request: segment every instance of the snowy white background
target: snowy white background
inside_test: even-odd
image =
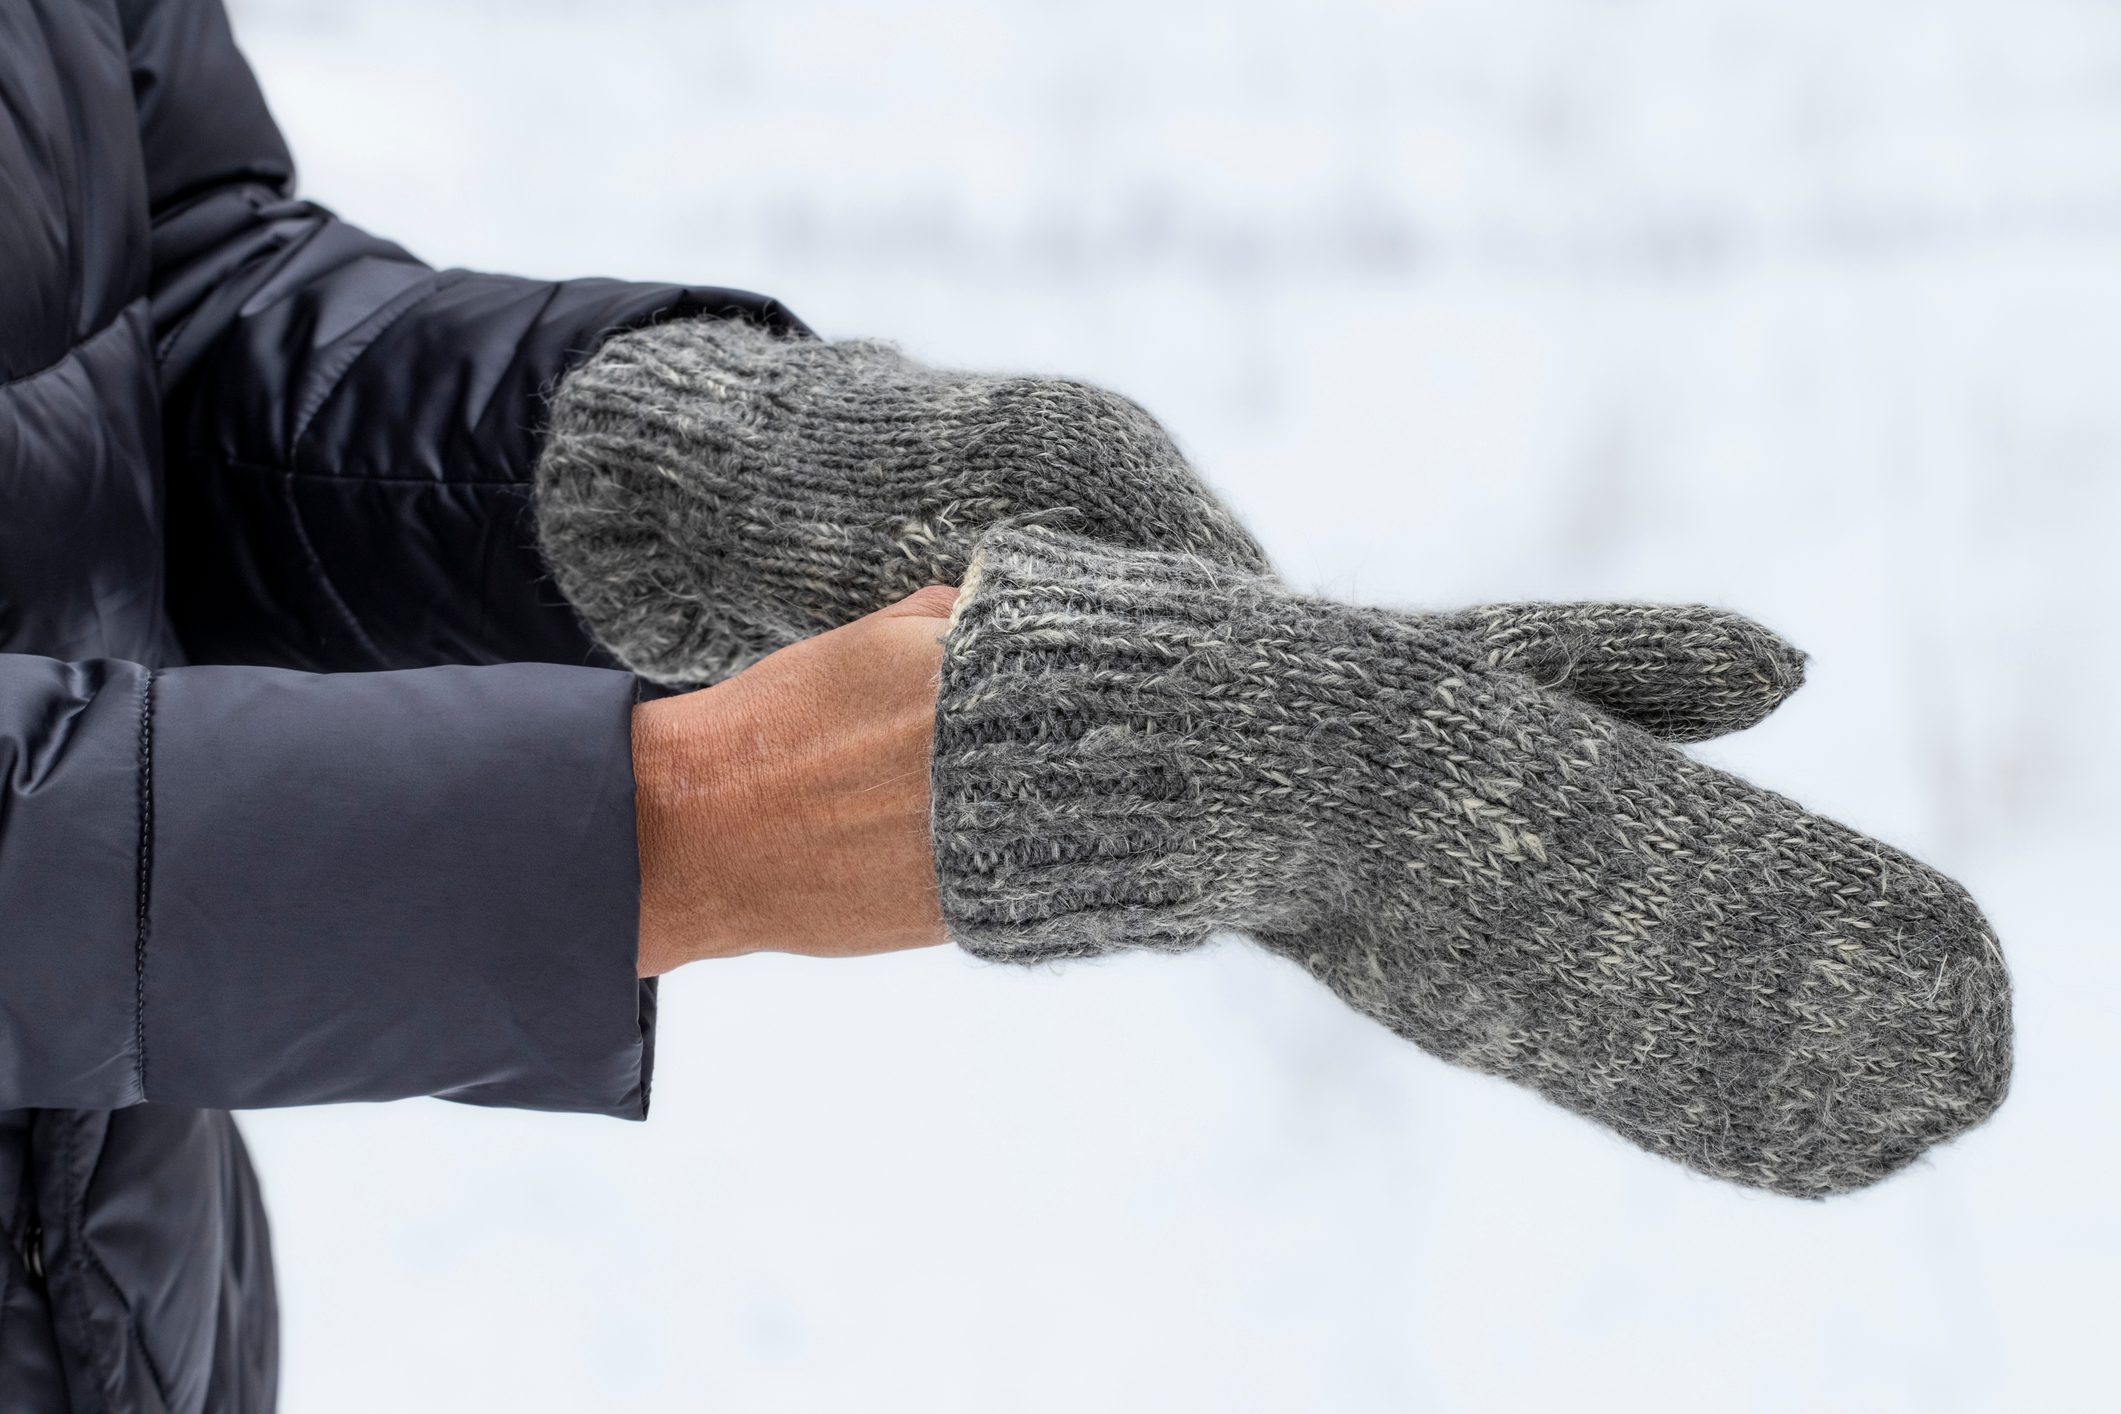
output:
[[[441,264],[724,282],[774,292],[828,335],[885,334],[938,361],[1080,374],[1130,391],[1164,418],[1299,582],[1379,601],[1446,606],[1499,596],[1701,598],[1745,608],[1813,652],[1812,683],[1771,722],[1706,754],[1935,861],[1967,882],[1997,923],[2019,984],[2017,1090],[1988,1127],[1872,1193],[1813,1207],[1695,1180],[1503,1085],[1451,1071],[1351,1017],[1290,967],[1239,946],[1023,975],[936,953],[850,964],[761,959],[698,966],[666,984],[655,1117],[646,1125],[413,1104],[251,1116],[279,1230],[290,1411],[1295,1411],[2064,1411],[2121,1408],[2113,1356],[2121,1265],[2121,956],[2115,938],[2121,395],[2121,9],[2095,3],[1485,0],[1422,4],[679,3],[675,0],[237,0],[236,21],[317,196]]]

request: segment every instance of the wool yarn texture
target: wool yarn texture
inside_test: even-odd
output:
[[[1805,655],[1776,634],[1741,614],[1709,606],[1596,602],[1491,604],[1434,616],[1400,614],[1402,620],[1422,619],[1474,642],[1489,668],[1505,668],[1673,742],[1701,742],[1757,724],[1803,683]]]
[[[826,342],[735,321],[695,318],[614,335],[558,385],[535,483],[540,542],[557,581],[602,646],[646,678],[681,687],[720,680],[771,650],[857,618],[929,583],[958,584],[978,536],[1006,521],[1046,517],[1101,543],[1170,550],[1239,569],[1265,571],[1265,555],[1188,464],[1159,422],[1126,398],[1077,381],[937,371],[877,341]],[[1720,610],[1658,605],[1512,604],[1465,611],[1455,622],[1484,643],[1493,659],[1675,740],[1699,740],[1758,721],[1802,681],[1802,654],[1749,620]]]
[[[1997,939],[1963,888],[1903,853],[1690,757],[1644,729],[1542,684],[1467,630],[1476,619],[1398,614],[1296,595],[1268,577],[1186,555],[1128,550],[1032,526],[994,531],[980,545],[945,643],[932,766],[934,852],[946,922],[959,945],[984,958],[1028,964],[1134,948],[1183,949],[1234,931],[1299,964],[1349,1005],[1445,1060],[1516,1082],[1698,1172],[1781,1193],[1814,1198],[1865,1187],[1981,1121],[2003,1100],[2011,1070],[2010,989]]]
[[[535,476],[539,540],[561,588],[601,643],[638,674],[669,685],[698,685],[722,679],[776,648],[854,620],[930,583],[957,584],[978,536],[1008,519],[1046,514],[1107,543],[1181,551],[1252,569],[1266,567],[1261,549],[1189,467],[1162,426],[1130,400],[1100,388],[1063,379],[969,374],[931,368],[880,342],[815,340],[735,320],[688,318],[614,335],[560,382],[550,401],[550,425]]]

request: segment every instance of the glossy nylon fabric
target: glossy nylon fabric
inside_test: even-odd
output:
[[[0,1411],[254,1411],[272,1408],[277,1355],[271,1262],[260,1195],[228,1108],[419,1096],[639,1118],[647,1106],[654,992],[634,979],[637,885],[628,725],[635,682],[600,659],[537,562],[526,512],[543,390],[610,331],[674,315],[720,315],[800,328],[768,300],[734,291],[592,280],[556,283],[438,270],[292,196],[292,166],[215,0],[0,0],[0,1228]]]

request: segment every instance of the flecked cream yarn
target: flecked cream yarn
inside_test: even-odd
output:
[[[813,340],[730,320],[687,319],[613,336],[556,388],[535,488],[540,541],[561,588],[601,642],[641,675],[686,686],[719,680],[776,648],[850,621],[931,583],[957,583],[978,535],[1013,516],[1052,514],[1109,543],[1170,549],[1259,570],[1266,562],[1258,546],[1192,472],[1161,426],[1130,400],[1090,385],[1055,379],[975,375],[932,369],[879,342]]]
[[[984,958],[1027,963],[1135,947],[1180,949],[1233,930],[1299,963],[1356,1009],[1446,1060],[1510,1079],[1700,1172],[1788,1194],[1817,1197],[1866,1186],[1984,1119],[2003,1099],[2011,1067],[2009,985],[1996,938],[1961,887],[1906,855],[1689,757],[1646,732],[1535,683],[1453,623],[1297,597],[1264,577],[1182,556],[1130,551],[1036,529],[998,531],[984,540],[946,643],[933,762],[933,839],[946,919],[958,943]]]

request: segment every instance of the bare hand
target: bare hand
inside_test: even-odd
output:
[[[944,940],[929,839],[929,768],[942,634],[956,591],[934,585],[850,624],[779,650],[724,684],[635,707],[632,723],[641,890],[639,973],[651,977],[693,960],[770,950],[830,958],[930,946]]]

